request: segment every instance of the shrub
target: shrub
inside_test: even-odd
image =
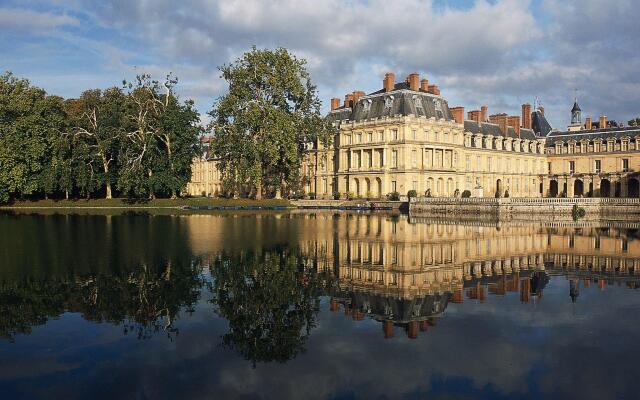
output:
[[[575,203],[572,209],[572,217],[574,221],[576,221],[580,219],[585,217],[586,213],[585,209],[581,207],[580,207],[576,204]]]
[[[314,200],[316,199],[316,195],[315,192],[309,192],[308,195],[309,199]]]
[[[509,198],[509,192],[510,191],[506,190],[505,189],[504,198]]]
[[[355,197],[355,196],[354,192],[349,192],[346,194],[346,198],[349,200],[353,200]]]
[[[417,197],[417,191],[415,190],[409,190],[407,194],[408,197],[411,198],[413,197]]]
[[[462,193],[461,197],[464,198],[470,198],[471,196],[471,192],[468,190],[464,190]]]
[[[366,195],[365,195],[367,199],[371,199],[372,197],[372,193],[370,192],[366,192]]]
[[[388,199],[391,201],[399,201],[400,199],[400,194],[396,191],[395,191],[388,194]]]
[[[334,194],[333,192],[333,196],[334,200],[339,200],[341,198],[341,194],[339,192],[335,192]]]

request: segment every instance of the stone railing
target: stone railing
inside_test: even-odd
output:
[[[570,217],[575,204],[584,209],[588,218],[615,217],[627,217],[632,215],[636,218],[640,218],[640,199],[636,198],[468,198],[436,197],[430,198],[422,197],[411,199],[409,207],[410,212],[415,214],[436,215],[458,214],[463,215],[483,215],[506,216],[510,219],[523,215],[546,214]]]

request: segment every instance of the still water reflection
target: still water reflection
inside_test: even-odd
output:
[[[397,398],[635,398],[639,352],[640,292],[640,223],[581,224],[539,223],[523,224],[459,223],[377,214],[295,212],[291,213],[182,215],[178,216],[122,215],[0,215],[0,397],[5,398]]]

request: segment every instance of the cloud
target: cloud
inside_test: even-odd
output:
[[[40,12],[22,9],[4,9],[0,8],[0,31],[24,33],[46,33],[56,29],[68,26],[76,26],[80,22],[75,18],[64,14],[60,15],[46,12]]]
[[[323,100],[359,89],[369,92],[379,89],[384,72],[391,70],[400,78],[415,71],[425,75],[431,81],[439,84],[450,104],[474,107],[486,102],[494,112],[519,113],[520,103],[540,97],[555,127],[565,126],[576,87],[585,114],[607,113],[611,119],[626,120],[638,113],[640,77],[636,72],[640,66],[640,26],[634,19],[637,4],[631,0],[622,0],[611,4],[595,0],[576,1],[478,0],[464,7],[421,0],[388,1],[376,0],[346,2],[337,0],[223,1],[190,0],[177,3],[168,0],[48,2],[38,1],[39,15],[51,15],[50,30],[81,22],[84,32],[75,34],[90,37],[99,46],[118,47],[126,56],[113,61],[107,53],[101,56],[110,73],[119,68],[128,73],[134,65],[160,71],[175,71],[187,85],[182,87],[183,95],[194,98],[200,111],[206,111],[227,86],[220,79],[217,67],[232,61],[253,45],[269,48],[281,46],[306,59]]]

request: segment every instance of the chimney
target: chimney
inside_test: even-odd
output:
[[[603,115],[599,117],[599,129],[602,129],[607,127],[607,117]]]
[[[394,78],[394,74],[390,72],[389,72],[385,74],[385,79],[384,77],[383,85],[385,92],[388,92],[393,90],[395,85]]]
[[[474,110],[469,112],[468,113],[468,120],[474,121],[478,123],[482,122],[481,121],[481,111],[479,110]]]
[[[408,78],[410,90],[414,91],[418,91],[419,89],[419,74],[417,73],[411,73]]]
[[[361,91],[354,91],[352,95],[353,95],[353,101],[354,105],[356,104],[359,98],[365,95],[365,92]]]
[[[544,115],[544,108],[543,106],[539,106],[538,108],[542,115]]]
[[[587,130],[591,130],[592,128],[592,121],[591,117],[586,117],[585,122],[585,129]]]
[[[433,85],[428,85],[427,88],[427,92],[431,94],[435,94],[435,91],[437,87],[435,84],[431,84]]]
[[[490,122],[498,125],[503,135],[507,134],[508,123],[508,119],[507,114],[501,113],[503,114],[495,114],[490,116],[489,118]]]
[[[531,112],[531,105],[528,103],[526,103],[522,105],[522,128],[528,129],[532,129]]]
[[[354,102],[353,100],[354,100],[353,94],[346,94],[345,97],[344,103],[344,107],[352,107]]]
[[[488,107],[486,105],[482,105],[484,106],[481,106],[481,114],[480,116],[481,122],[486,122],[487,120],[488,111]]]
[[[464,107],[454,107],[450,109],[453,115],[455,122],[459,124],[463,124],[464,122]]]
[[[440,96],[441,93],[439,87],[436,85],[435,87],[434,94]]]
[[[429,326],[428,321],[426,320],[422,320],[421,322],[420,320],[419,327],[421,332],[426,332],[428,330]]]
[[[339,108],[340,104],[340,100],[341,99],[333,97],[335,98],[331,98],[331,110],[335,110],[335,109]]]
[[[420,83],[420,90],[423,92],[427,92],[428,88],[428,80],[426,79],[422,79]]]
[[[513,127],[515,132],[518,137],[520,137],[520,117],[518,116],[511,116],[507,118],[509,126]]]

